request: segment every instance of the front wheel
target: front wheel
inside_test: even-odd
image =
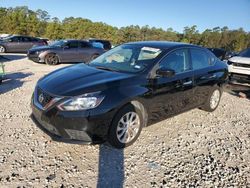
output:
[[[210,93],[206,102],[204,105],[204,106],[201,107],[201,109],[209,112],[213,112],[218,106],[219,105],[222,93],[221,89],[218,87],[217,87],[213,89],[211,93]]]
[[[50,54],[46,55],[45,59],[45,63],[48,65],[57,65],[59,63],[59,59],[57,55],[55,54]]]
[[[114,119],[111,125],[108,136],[108,141],[113,147],[118,148],[124,148],[131,145],[136,141],[140,134],[142,127],[143,123],[142,112],[137,108],[132,105],[127,105],[120,110],[114,118]]]
[[[6,51],[5,47],[1,45],[0,46],[0,53],[5,53]]]

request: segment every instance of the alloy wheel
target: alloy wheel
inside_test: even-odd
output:
[[[220,92],[217,88],[212,94],[210,100],[210,105],[211,109],[215,109],[218,105],[220,100]]]
[[[5,52],[5,48],[2,46],[0,46],[0,53],[4,53]]]
[[[57,56],[53,54],[49,54],[47,57],[47,63],[51,65],[56,65],[58,62],[58,57]]]
[[[134,139],[137,135],[139,131],[140,127],[140,120],[139,115],[135,112],[129,112],[122,116],[118,123],[117,129],[116,132],[117,137],[120,142],[125,144],[128,143]]]

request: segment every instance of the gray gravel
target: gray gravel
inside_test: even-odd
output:
[[[250,99],[242,98],[226,93],[223,95],[220,106],[214,113],[209,113],[196,109],[166,120],[143,129],[138,141],[133,145],[123,150],[113,149],[106,145],[76,145],[53,141],[37,127],[30,118],[31,111],[29,106],[30,100],[35,84],[40,77],[51,71],[69,65],[49,66],[33,63],[23,56],[9,54],[10,61],[5,63],[9,79],[4,81],[0,88],[0,187],[250,187]]]

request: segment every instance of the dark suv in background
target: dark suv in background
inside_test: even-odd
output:
[[[48,45],[47,44],[47,42],[41,39],[35,37],[16,35],[12,35],[14,36],[7,37],[0,40],[0,53],[11,52],[26,52],[31,48],[34,46]]]

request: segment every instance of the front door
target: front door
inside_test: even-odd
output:
[[[15,37],[12,37],[8,40],[7,47],[8,52],[21,52],[21,37],[17,36],[13,36]]]
[[[153,79],[152,88],[152,99],[150,103],[150,110],[152,115],[151,119],[153,122],[158,120],[159,121],[176,114],[189,109],[192,105],[193,89],[193,72],[191,67],[191,63],[188,49],[177,49],[169,54],[160,62],[159,67],[165,69],[174,70],[175,74],[174,76],[168,77],[157,76]]]
[[[69,41],[65,46],[62,51],[61,51],[59,55],[60,55],[61,58],[60,59],[61,62],[79,62],[79,54],[78,45],[79,45],[78,41]]]

